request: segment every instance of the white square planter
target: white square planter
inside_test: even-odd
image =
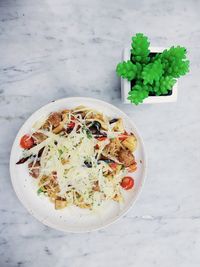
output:
[[[177,92],[178,88],[177,86],[177,82],[176,82],[172,89],[172,93],[171,95],[161,96],[149,96],[148,98],[144,99],[143,104],[159,103],[172,102],[176,102],[177,100]],[[131,102],[127,99],[128,97],[128,93],[131,89],[131,84],[128,80],[121,78],[121,95],[122,101],[126,104],[131,104]],[[123,55],[122,57],[123,61],[131,60],[130,59],[131,55],[130,48],[125,48],[123,51]],[[154,53],[155,52],[161,52],[166,48],[158,47],[150,47],[150,51]]]

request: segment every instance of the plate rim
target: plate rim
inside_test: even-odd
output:
[[[67,233],[86,233],[90,232],[97,231],[104,228],[109,226],[121,218],[125,216],[130,209],[134,206],[140,195],[145,183],[147,171],[147,155],[146,150],[143,139],[140,132],[135,124],[127,114],[119,108],[112,104],[102,100],[96,98],[84,97],[67,97],[63,98],[60,98],[52,101],[42,106],[33,112],[24,122],[19,129],[17,133],[13,142],[10,154],[9,170],[12,186],[18,198],[21,203],[30,214],[41,223],[47,226],[60,231]],[[86,230],[87,229],[78,230],[68,229],[61,227],[57,226],[57,224],[52,223],[48,221],[47,222],[45,218],[41,218],[37,213],[32,211],[30,207],[26,203],[22,195],[16,188],[15,185],[16,181],[13,167],[14,157],[14,151],[15,147],[18,143],[17,141],[22,130],[25,124],[34,117],[37,116],[37,113],[41,113],[43,109],[46,109],[47,107],[67,100],[67,101],[72,100],[84,101],[99,102],[102,104],[104,104],[113,109],[113,108],[118,112],[122,113],[134,128],[139,138],[142,147],[143,157],[143,169],[141,177],[141,185],[139,186],[134,198],[132,198],[125,209],[123,209],[121,213],[111,218],[104,225],[96,226],[98,227],[92,226]]]

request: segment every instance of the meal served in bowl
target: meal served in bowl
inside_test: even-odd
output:
[[[27,134],[21,137],[20,146],[23,148],[22,157],[16,164],[27,163],[30,176],[37,180],[38,186],[38,194],[45,194],[55,205],[55,209],[61,209],[71,205],[75,205],[81,208],[94,210],[106,200],[111,200],[119,202],[123,202],[123,190],[134,190],[134,178],[129,176],[138,169],[133,153],[136,149],[137,145],[137,140],[135,136],[132,132],[127,132],[123,125],[123,120],[120,118],[110,118],[98,111],[84,106],[79,106],[73,109],[66,109],[51,113],[45,118],[43,118],[35,123]]]

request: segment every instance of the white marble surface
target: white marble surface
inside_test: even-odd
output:
[[[143,0],[139,1],[127,0],[77,0],[73,1],[65,0],[24,0],[18,1],[0,0],[0,120],[1,124],[0,135],[0,267],[41,267],[45,266],[68,267],[86,266],[91,267],[154,267],[169,267],[173,266],[190,267],[200,266],[200,124],[200,93],[199,89],[200,43],[200,23],[199,19],[200,1],[184,0]],[[111,226],[98,232],[83,234],[65,234],[44,226],[30,216],[19,202],[12,188],[8,168],[11,145],[19,128],[32,112],[52,100],[67,96],[91,96],[111,102],[129,114],[139,127],[144,138],[149,158],[148,175],[144,189],[134,208],[123,218]],[[169,46],[175,44],[187,46],[191,63],[191,73],[180,80],[178,102],[171,104],[148,105],[136,107],[122,105],[120,98],[120,84],[115,72],[116,63],[120,60],[121,50],[129,42],[131,35],[137,32],[145,32],[150,38],[153,46]]]

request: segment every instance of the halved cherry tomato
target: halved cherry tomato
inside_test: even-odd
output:
[[[68,129],[73,129],[75,127],[75,123],[76,119],[72,114],[71,117],[70,123],[68,123],[67,127],[68,125]]]
[[[68,123],[67,127],[70,129],[73,129],[75,125],[75,122],[70,121],[72,122]]]
[[[33,147],[34,143],[34,141],[32,137],[27,134],[23,136],[20,141],[20,146],[25,149],[29,149]]]
[[[113,162],[108,165],[112,168],[111,169],[115,170],[116,169],[118,164],[114,162]]]
[[[99,141],[103,141],[107,139],[107,137],[103,136],[102,137],[98,137],[97,140]]]
[[[127,176],[123,178],[121,182],[121,185],[123,189],[128,190],[132,188],[133,188],[134,184],[134,181],[132,177]]]
[[[128,136],[128,134],[126,133],[122,134],[121,133],[118,137],[118,139],[122,141],[126,139]]]

